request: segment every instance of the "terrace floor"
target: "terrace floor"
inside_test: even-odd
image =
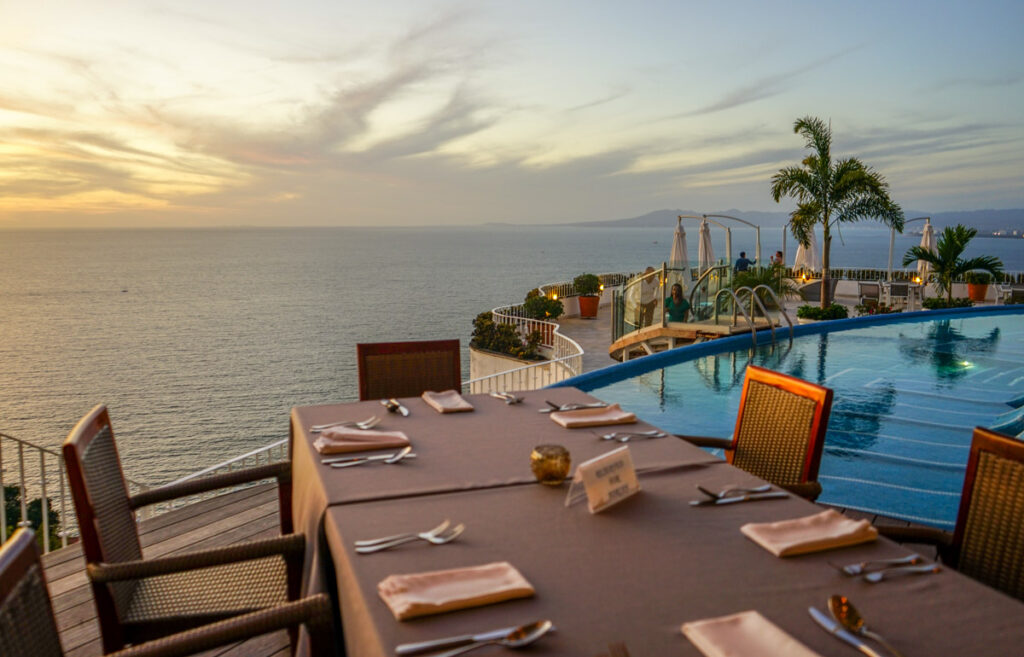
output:
[[[277,492],[275,484],[266,484],[213,498],[140,522],[140,536],[146,557],[163,556],[185,551],[210,548],[257,538],[271,537],[279,533]],[[61,641],[67,655],[71,657],[88,657],[102,655],[102,649],[91,592],[84,570],[84,563],[79,546],[73,545],[44,555],[43,561],[50,592],[53,599]],[[204,654],[209,656],[240,657],[286,657],[289,653],[287,633],[281,631]],[[877,525],[886,524],[908,525],[904,522],[842,509],[837,509],[852,517],[865,518]],[[916,551],[930,558],[935,556],[935,549],[925,548]]]

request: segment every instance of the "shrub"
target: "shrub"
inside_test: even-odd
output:
[[[561,301],[555,300],[539,294],[531,296],[529,294],[522,305],[528,317],[533,319],[548,320],[554,320],[561,316],[564,309]]]
[[[940,309],[966,307],[970,307],[975,304],[968,298],[954,298],[950,300],[940,297],[928,298],[923,300],[922,305],[925,309]]]
[[[597,295],[600,290],[601,283],[599,277],[593,274],[588,273],[584,273],[575,277],[573,283],[576,293],[580,296],[592,296]]]
[[[987,272],[981,271],[968,271],[964,276],[965,283],[979,285],[986,285],[992,282],[992,275]]]
[[[888,305],[872,303],[874,304],[859,304],[854,306],[854,310],[858,312],[858,316],[872,315],[889,314],[902,312],[902,309],[898,309]]]
[[[848,317],[848,312],[845,306],[837,303],[833,303],[824,308],[810,305],[802,305],[797,310],[797,318],[816,320],[825,320],[842,319]]]
[[[542,360],[543,358],[538,352],[542,337],[539,331],[532,331],[524,342],[515,326],[510,324],[501,324],[494,322],[492,311],[488,311],[480,314],[473,320],[474,329],[470,344],[474,348],[512,356],[524,360]]]

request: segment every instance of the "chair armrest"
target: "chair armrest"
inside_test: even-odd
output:
[[[808,482],[780,485],[780,487],[796,495],[813,502],[819,497],[822,491],[822,487],[818,481]]]
[[[117,563],[91,563],[87,565],[87,572],[91,580],[96,583],[108,583],[114,581],[138,579],[250,560],[277,555],[293,555],[300,556],[304,553],[305,537],[302,533],[282,536],[213,549],[147,560],[132,561]]]
[[[686,435],[678,435],[677,433],[676,437],[680,438],[696,446],[723,449],[727,450],[733,447],[733,438],[724,438]]]
[[[281,483],[291,481],[291,461],[284,461],[192,480],[140,492],[128,498],[133,510],[144,506],[241,484],[275,477]]]
[[[267,633],[303,624],[310,628],[322,631],[331,626],[331,608],[328,596],[323,593],[299,600],[228,619],[145,643],[112,653],[107,657],[177,657],[194,654]]]
[[[897,542],[922,543],[934,545],[941,548],[950,547],[952,543],[952,533],[934,528],[885,525],[875,527],[880,534]]]

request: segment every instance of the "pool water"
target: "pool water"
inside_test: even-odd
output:
[[[615,401],[650,422],[672,432],[727,437],[733,432],[746,364],[752,363],[833,388],[834,398],[819,476],[823,502],[947,528],[955,523],[973,427],[981,425],[1015,435],[1024,434],[1024,309],[978,313],[911,313],[879,323],[856,320],[826,323],[846,330],[803,327],[816,333],[752,349],[749,340],[734,350],[708,355],[709,343],[649,357],[655,365],[648,371],[636,372],[640,361],[601,370],[599,376],[567,381],[601,398]],[[624,374],[616,381],[616,369]]]

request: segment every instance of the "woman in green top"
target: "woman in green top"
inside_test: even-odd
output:
[[[671,295],[665,299],[665,308],[667,319],[674,322],[685,322],[687,313],[690,307],[689,302],[683,298],[683,291],[680,283],[674,283],[671,288]]]

